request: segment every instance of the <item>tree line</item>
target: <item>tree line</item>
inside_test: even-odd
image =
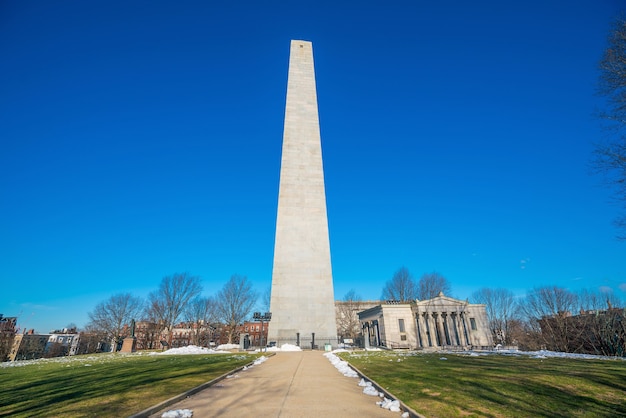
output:
[[[473,293],[468,301],[485,305],[490,329],[495,344],[518,347],[525,350],[547,349],[556,351],[621,356],[626,356],[626,304],[612,293],[588,290],[575,292],[556,286],[532,288],[524,297],[515,296],[510,290],[502,288],[483,288]],[[248,318],[259,296],[245,276],[234,275],[214,297],[201,297],[202,286],[199,277],[183,273],[164,277],[157,290],[151,292],[145,300],[127,293],[117,294],[98,304],[89,315],[90,321],[85,330],[102,333],[117,345],[128,333],[128,324],[136,318],[155,324],[158,328],[154,331],[159,335],[166,335],[171,345],[174,326],[183,321],[190,325],[192,343],[200,344],[200,329],[208,324],[220,323],[228,338],[228,343],[232,342],[238,327]],[[451,297],[451,285],[447,278],[437,272],[425,273],[416,281],[406,267],[400,267],[385,284],[381,293],[381,299],[408,303],[418,300],[432,299],[441,293]],[[361,331],[355,313],[360,310],[362,300],[355,290],[350,290],[339,305],[337,315],[338,333],[344,337],[357,337]],[[262,299],[269,299],[269,291]]]
[[[250,314],[257,300],[258,296],[247,277],[234,274],[214,297],[201,296],[202,288],[201,279],[188,273],[177,273],[170,276],[163,277],[157,290],[150,292],[146,300],[128,293],[121,293],[113,295],[106,300],[98,303],[88,315],[90,320],[86,327],[86,332],[104,334],[116,347],[129,332],[128,328],[132,321],[139,320],[155,324],[154,334],[159,335],[166,334],[168,343],[171,347],[173,328],[183,321],[191,326],[191,341],[195,344],[199,343],[201,329],[212,323],[220,323],[228,336],[228,342],[232,343],[237,328]]]
[[[522,298],[516,298],[510,290],[483,288],[473,294],[472,299],[476,302],[485,304],[494,341],[503,345],[518,345],[524,349],[545,349],[564,352],[596,354],[611,356],[626,356],[626,303],[612,293],[585,289],[575,292],[556,286],[545,286],[532,289]]]

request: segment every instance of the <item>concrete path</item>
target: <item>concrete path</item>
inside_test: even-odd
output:
[[[400,417],[400,413],[396,413],[380,408],[376,403],[380,398],[363,394],[358,384],[360,379],[344,377],[320,351],[303,351],[301,352],[278,352],[263,363],[248,370],[236,373],[234,377],[221,381],[207,389],[202,391],[151,416],[157,418],[167,410],[192,409],[194,418],[215,417],[280,417],[284,418],[329,417],[372,417],[393,418]]]

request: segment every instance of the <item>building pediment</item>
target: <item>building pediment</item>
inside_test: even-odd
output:
[[[431,299],[419,301],[419,300],[415,303],[419,305],[423,304],[427,304],[435,302],[444,303],[459,304],[459,305],[469,303],[466,301],[464,301],[447,296],[446,296],[441,292],[440,291],[439,295]]]
[[[432,310],[436,307],[436,310],[445,310],[449,309],[454,310],[458,310],[458,308],[462,308],[471,304],[466,300],[461,300],[446,296],[445,296],[441,291],[439,295],[431,299],[419,301],[416,301],[415,305],[418,309],[420,308]]]

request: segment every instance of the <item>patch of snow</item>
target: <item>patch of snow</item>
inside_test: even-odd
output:
[[[302,351],[302,350],[299,346],[286,343],[279,347],[275,346],[271,347],[267,347],[266,351],[275,352],[280,352],[278,351],[289,352]]]
[[[257,358],[253,363],[254,366],[259,365],[266,361],[268,358],[264,356],[260,356],[262,357]]]
[[[379,396],[379,393],[377,389],[370,385],[369,385],[365,387],[364,386],[363,393],[370,396]],[[368,383],[370,383],[369,381]]]
[[[328,352],[323,355],[329,359],[329,360],[337,370],[347,377],[358,377],[358,374],[351,368],[347,362],[342,360],[332,352]]]
[[[219,345],[218,350],[203,347],[199,347],[194,345],[190,345],[184,347],[174,348],[155,354],[162,355],[182,355],[205,354],[223,354],[230,353],[227,351],[222,351]]]
[[[193,416],[193,411],[189,409],[180,409],[178,410],[172,410],[165,412],[161,415],[161,418],[192,418]]]
[[[239,349],[239,345],[237,344],[222,344],[218,346],[217,346],[215,350],[222,351],[234,350]]]
[[[382,397],[384,394],[379,392],[373,385],[370,381],[367,381],[362,378],[359,383],[358,385],[362,387],[364,387],[363,392],[364,394],[372,396],[378,396]]]
[[[99,364],[117,360],[133,356],[141,356],[143,353],[100,353],[102,354],[92,355],[68,356],[49,358],[42,358],[30,360],[21,360],[9,362],[0,362],[0,368],[16,367],[20,367],[32,365],[38,365],[50,363],[61,363],[65,365],[65,367],[70,367],[73,365],[80,365],[84,363],[97,363]]]
[[[392,400],[385,398],[383,398],[383,400],[376,403],[382,408],[390,410],[392,412],[401,412],[399,400]]]
[[[626,361],[626,357],[605,356],[601,355],[583,354],[573,353],[557,352],[545,350],[533,351],[522,351],[518,350],[500,349],[502,350],[488,351],[483,351],[477,352],[473,351],[465,352],[465,355],[474,357],[479,356],[497,355],[520,356],[528,356],[532,358],[542,359],[553,358],[586,359],[591,360],[619,360]],[[461,354],[457,352],[445,352],[451,354]]]

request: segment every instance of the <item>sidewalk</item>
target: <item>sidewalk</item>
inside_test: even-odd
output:
[[[394,418],[401,415],[381,408],[376,403],[380,398],[363,394],[362,388],[358,386],[359,379],[346,377],[341,374],[320,351],[304,351],[300,352],[278,352],[263,363],[248,370],[238,372],[231,378],[225,379],[202,391],[151,416],[157,418],[167,410],[192,409],[194,418],[243,416],[260,417],[303,418],[310,417],[371,417]]]

